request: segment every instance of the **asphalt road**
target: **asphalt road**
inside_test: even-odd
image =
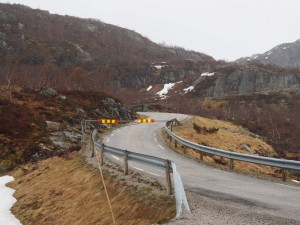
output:
[[[163,141],[160,136],[161,129],[166,124],[163,122],[156,122],[156,123],[132,125],[120,128],[109,135],[104,139],[104,143],[107,145],[140,153],[151,155],[172,160],[176,165],[178,170],[181,175],[185,189],[197,194],[210,197],[216,199],[224,200],[250,206],[252,206],[253,210],[273,216],[279,216],[285,218],[297,220],[300,225],[300,188],[265,180],[255,178],[233,172],[222,171],[191,160],[172,151]],[[148,117],[157,120],[168,120],[176,117],[179,121],[188,117],[186,115],[162,113],[143,113]],[[150,173],[154,176],[163,178],[164,171],[157,169],[130,163],[136,169]]]

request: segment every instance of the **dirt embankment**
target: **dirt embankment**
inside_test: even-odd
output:
[[[66,154],[62,157],[55,157],[33,164],[23,166],[12,173],[16,180],[9,185],[16,189],[15,196],[18,199],[12,209],[13,212],[22,224],[74,224],[113,224],[111,215],[103,186],[99,172],[94,166],[87,164],[84,158],[76,152]],[[106,170],[104,173],[106,184],[117,224],[125,224],[140,225],[166,222],[175,216],[175,206],[174,199],[166,195],[152,194],[155,187],[147,186],[142,187],[126,185],[126,182],[117,179],[116,176]]]

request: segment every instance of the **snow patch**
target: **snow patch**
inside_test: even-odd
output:
[[[265,59],[268,59],[270,57],[265,57]]]
[[[284,50],[288,48],[286,47],[281,48],[284,49]]]
[[[212,72],[213,73],[208,72],[205,72],[200,75],[202,76],[212,76],[216,73]]]
[[[299,184],[300,182],[300,181],[296,180],[291,180],[291,181]]]
[[[269,53],[266,54],[268,55],[273,54],[271,53],[273,52],[269,52]]]
[[[11,213],[10,209],[16,201],[16,200],[13,196],[14,190],[4,185],[14,180],[15,179],[11,176],[3,176],[1,177],[0,178],[0,194],[1,198],[0,205],[0,224],[11,225],[21,225],[20,221]]]
[[[182,90],[185,92],[185,95],[186,93],[191,91],[194,90],[194,86],[191,86]]]
[[[169,90],[173,88],[174,87],[176,83],[167,83],[169,84],[164,84],[164,88],[160,91],[155,94],[157,95],[161,98],[164,99],[167,97],[165,96],[169,91]]]
[[[157,69],[160,69],[164,66],[158,65],[153,66]]]
[[[150,86],[145,90],[150,91],[152,88],[152,86]]]

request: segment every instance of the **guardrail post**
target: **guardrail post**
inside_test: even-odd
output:
[[[234,160],[232,159],[230,159],[230,170],[233,171],[234,169]]]
[[[183,153],[186,154],[187,147],[184,145],[183,146]]]
[[[124,174],[127,175],[128,175],[128,153],[126,149],[124,152]]]
[[[166,178],[167,190],[168,195],[172,195],[172,186],[171,182],[170,169],[170,165],[169,160],[165,160],[165,174]]]
[[[200,152],[200,160],[203,161],[203,152]]]
[[[85,140],[85,136],[84,125],[83,124],[85,123],[81,122],[81,127],[82,137],[82,141],[84,144]]]
[[[172,138],[170,134],[169,137],[169,141],[172,142]]]
[[[175,140],[175,148],[177,148],[177,140]]]
[[[100,166],[103,166],[104,162],[104,148],[105,146],[102,142],[100,150]]]
[[[95,157],[94,156],[94,145],[92,137],[92,131],[90,134],[90,144],[89,149],[91,152],[91,158]]]
[[[287,178],[287,173],[286,169],[282,169],[282,181],[285,182],[286,182]]]

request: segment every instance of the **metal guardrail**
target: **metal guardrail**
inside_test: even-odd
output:
[[[107,146],[98,142],[95,143],[96,147],[96,150],[100,152],[103,147],[104,149],[104,153],[106,152],[111,154],[112,155],[117,156],[123,158],[127,153],[128,161],[140,162],[152,166],[160,168],[165,168],[165,159],[163,159],[156,157],[138,153],[133,152],[116,148],[114,147]],[[171,165],[169,167],[170,170],[172,170]]]
[[[91,136],[90,140],[91,140],[90,144],[94,149],[100,153],[100,165],[102,166],[104,163],[104,154],[107,153],[124,159],[124,174],[127,175],[129,170],[128,167],[128,161],[138,162],[152,166],[157,168],[164,169],[165,171],[165,175],[167,190],[167,192],[170,196],[172,193],[172,188],[171,177],[170,173],[173,173],[172,165],[170,160],[160,158],[143,154],[138,153],[125,150],[116,148],[115,147],[107,146],[102,143],[94,141],[96,138]],[[94,154],[92,154],[93,158]],[[91,151],[94,152],[94,150]]]
[[[300,170],[300,161],[281,159],[266,157],[252,155],[233,152],[228,151],[211,147],[204,146],[184,139],[184,138],[180,137],[172,132],[172,126],[170,126],[170,122],[167,122],[165,129],[169,136],[171,141],[171,138],[175,139],[174,140],[179,142],[185,146],[189,147],[195,150],[200,152],[200,154],[206,153],[223,157],[231,159],[230,160],[230,169],[233,170],[233,160],[237,160],[247,162],[264,165],[276,167],[284,169]],[[285,182],[286,178],[285,171],[283,171],[283,179]]]

